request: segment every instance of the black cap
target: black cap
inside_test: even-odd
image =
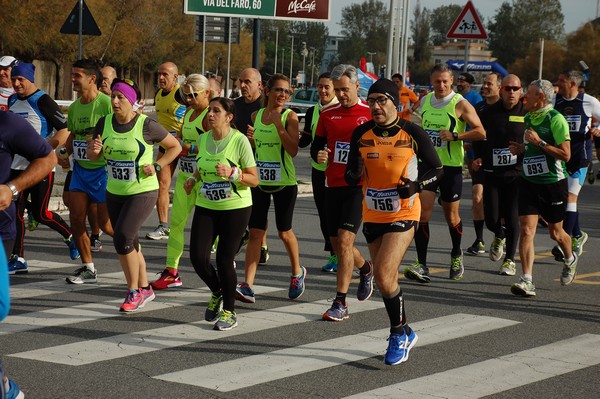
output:
[[[475,80],[474,76],[467,72],[462,72],[464,73],[460,73],[460,74],[459,80],[465,80],[467,83],[472,84],[476,81]],[[460,78],[461,77],[463,77],[463,79]]]
[[[373,93],[380,93],[385,95],[393,101],[396,106],[399,104],[399,95],[398,88],[394,82],[390,80],[385,78],[381,78],[371,85],[368,92],[369,95]]]

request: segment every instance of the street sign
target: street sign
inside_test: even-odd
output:
[[[90,11],[84,0],[82,3],[82,35],[91,35],[100,36],[101,32]],[[79,2],[78,0],[75,6],[60,29],[60,33],[67,34],[79,34]]]
[[[254,18],[275,19],[306,20],[321,21],[328,21],[330,12],[330,0],[184,0],[184,13],[188,14]]]
[[[446,36],[449,39],[487,39],[488,36],[475,9],[472,2],[469,0],[461,12]]]
[[[231,44],[238,44],[240,40],[240,19],[238,18],[206,16],[195,16],[195,41],[202,42],[229,43],[229,35],[231,35]],[[229,19],[231,19],[231,31],[229,31]]]

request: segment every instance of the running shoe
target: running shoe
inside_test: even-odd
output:
[[[583,247],[586,242],[587,242],[588,238],[588,234],[582,231],[580,236],[578,237],[573,237],[572,240],[572,249],[574,253],[578,256],[582,255],[583,251]]]
[[[291,276],[290,281],[290,285],[288,293],[288,297],[291,299],[296,299],[300,297],[304,293],[305,289],[305,278],[307,271],[305,267],[301,267],[301,276]]]
[[[10,275],[19,274],[23,274],[28,273],[28,266],[26,260],[22,257],[13,254],[10,258],[8,264],[8,274]]]
[[[143,300],[140,306],[140,308],[144,306],[145,304],[150,302],[155,299],[155,294],[151,285],[147,288],[149,289],[143,288],[143,287],[139,289],[140,293],[142,296]]]
[[[557,245],[556,245],[552,248],[551,252],[554,257],[555,261],[559,262],[563,262],[564,260],[564,254],[561,248]]]
[[[205,320],[211,322],[212,322],[218,319],[222,309],[223,299],[222,295],[216,295],[212,292],[209,302],[208,306],[205,312]]]
[[[142,295],[139,290],[128,289],[129,290],[125,299],[119,310],[122,312],[133,312],[139,310],[143,306],[144,300]]]
[[[148,239],[155,240],[168,240],[170,232],[170,228],[165,226],[161,224],[152,232],[146,234],[146,238]]]
[[[475,256],[485,253],[485,245],[482,241],[478,240],[475,240],[475,241],[471,247],[467,248],[466,252],[470,255]]]
[[[93,271],[89,270],[87,266],[83,265],[75,271],[73,275],[66,277],[66,282],[73,284],[86,284],[97,283],[97,274],[95,270]]]
[[[530,281],[525,280],[521,277],[519,282],[515,283],[511,286],[511,291],[514,295],[528,297],[532,296],[536,296],[534,284]]]
[[[64,239],[64,241],[67,245],[69,249],[69,253],[71,260],[75,260],[81,257],[75,243],[72,235],[68,237],[70,238]]]
[[[505,259],[500,268],[499,273],[500,275],[513,276],[516,274],[516,265],[514,261],[510,259]]]
[[[102,251],[103,250],[103,246],[101,241],[100,240],[95,238],[91,238],[90,241],[90,246],[91,252],[97,253]]]
[[[572,283],[576,276],[576,267],[578,262],[578,258],[577,254],[573,253],[573,259],[568,265],[565,261],[561,276],[561,285],[565,286]]]
[[[333,255],[329,257],[328,262],[320,269],[324,272],[331,273],[335,273],[337,272],[338,264],[338,259],[336,255]]]
[[[13,380],[9,379],[8,382],[8,390],[3,397],[3,399],[24,399],[25,397],[24,393],[20,390],[19,386]],[[0,383],[4,385],[4,383],[3,379]]]
[[[266,264],[270,257],[269,255],[268,248],[267,246],[261,246],[260,257],[258,264]]]
[[[39,224],[39,223],[33,216],[33,214],[28,212],[27,219],[27,229],[32,232],[36,230]]]
[[[238,284],[236,288],[236,299],[237,299],[242,302],[249,303],[255,303],[255,297],[254,292],[250,286],[245,282],[243,282]]]
[[[462,250],[460,255],[455,257],[451,257],[451,262],[450,267],[449,278],[452,280],[459,280],[463,277],[464,271],[463,255]]]
[[[230,330],[237,326],[237,322],[236,313],[223,309],[220,314],[218,320],[215,324],[213,330],[225,331]]]
[[[345,320],[349,318],[348,306],[339,300],[334,300],[330,309],[327,310],[322,316],[322,320],[335,321],[337,322]]]
[[[493,261],[497,261],[501,259],[504,254],[504,248],[506,243],[506,239],[505,238],[501,238],[495,237],[490,247],[490,259]]]
[[[594,175],[593,169],[591,169],[588,171],[587,180],[590,185],[594,184],[594,183],[596,179],[596,175]]]
[[[181,278],[179,274],[174,275],[170,273],[168,269],[164,269],[161,273],[161,276],[157,280],[150,283],[153,288],[157,290],[163,290],[169,288],[179,287],[182,286],[182,282]]]
[[[388,365],[396,365],[406,361],[409,356],[409,352],[419,339],[415,331],[411,329],[410,336],[405,332],[402,334],[392,333],[387,340],[389,343],[384,359],[384,363]]]
[[[408,279],[416,280],[421,283],[429,283],[431,280],[429,276],[429,269],[425,266],[421,264],[416,260],[414,264],[405,268],[404,272],[404,276]]]
[[[364,301],[370,298],[373,292],[373,278],[374,280],[373,266],[371,262],[367,261],[370,266],[370,272],[364,275],[362,274],[358,275],[360,279],[359,284],[357,291],[357,299],[360,301]]]

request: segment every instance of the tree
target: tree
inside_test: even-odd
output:
[[[339,54],[339,62],[357,65],[361,57],[366,57],[366,51],[377,52],[375,62],[385,60],[387,49],[388,23],[390,16],[387,8],[381,0],[367,0],[361,4],[354,4],[347,6],[342,9],[342,35],[347,38],[340,43]]]
[[[432,32],[431,36],[431,40],[434,46],[440,45],[447,42],[446,35],[461,12],[464,7],[456,4],[451,4],[438,7],[433,10],[430,15],[430,23]]]
[[[428,70],[430,69],[431,61],[432,47],[429,41],[430,35],[430,21],[431,15],[430,11],[426,8],[421,9],[420,1],[418,0],[415,8],[411,27],[412,37],[414,45],[413,57],[409,61],[409,68],[411,72],[412,81],[419,82],[427,81],[428,77]]]
[[[557,41],[561,39],[564,33],[564,18],[559,0],[521,0],[512,4],[503,2],[490,23],[490,37],[489,46],[493,53],[500,63],[509,66],[518,58],[526,54],[530,46],[539,42],[540,38]]]
[[[586,92],[596,95],[600,93],[600,71],[597,67],[600,63],[600,21],[596,20],[593,22],[588,22],[567,37],[567,51],[569,56],[566,64],[562,69],[578,68],[580,59],[591,67],[589,80],[586,84]]]
[[[567,53],[567,49],[559,43],[554,41],[545,41],[544,46],[544,57],[542,69],[542,78],[552,82],[556,81],[560,72],[565,69],[565,65],[570,57]],[[521,80],[523,85],[527,85],[533,80],[538,79],[539,73],[540,43],[531,44],[524,58],[517,59],[511,67],[510,71],[518,76]],[[574,64],[571,68],[576,66]]]

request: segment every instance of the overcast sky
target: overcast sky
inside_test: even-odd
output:
[[[569,33],[577,29],[584,23],[597,17],[597,8],[599,0],[561,0],[562,10],[564,16],[565,27],[565,31]],[[331,0],[331,19],[328,25],[330,34],[335,35],[339,34],[341,29],[339,23],[341,20],[341,9],[351,3],[361,4],[366,0]],[[496,11],[504,0],[472,0],[473,5],[483,14],[484,24],[495,15]],[[420,0],[421,8],[426,7],[430,9],[434,9],[442,5],[453,4],[458,4],[463,6],[468,2],[465,0]],[[417,0],[410,0],[410,17],[412,17]],[[389,5],[389,0],[383,0],[384,4]]]

